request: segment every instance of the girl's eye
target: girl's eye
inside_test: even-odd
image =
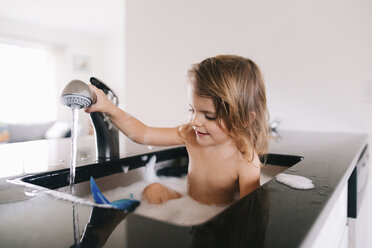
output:
[[[194,112],[194,109],[191,109],[190,107],[189,112]]]
[[[205,118],[208,120],[212,121],[216,120],[216,117],[212,117],[205,115]]]

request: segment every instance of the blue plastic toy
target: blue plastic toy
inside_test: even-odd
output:
[[[99,189],[93,177],[90,177],[90,180],[91,190],[95,203],[100,204],[108,204],[113,206],[114,208],[127,211],[132,212],[140,205],[140,202],[134,199],[127,199],[123,199],[112,202],[109,201],[102,193]],[[132,195],[131,194],[131,198],[134,196]]]

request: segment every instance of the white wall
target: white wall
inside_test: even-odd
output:
[[[47,92],[55,95],[56,101],[49,104],[56,104],[58,113],[58,121],[70,122],[71,116],[71,111],[66,107],[61,105],[59,100],[60,94],[67,83],[74,79],[78,79],[88,83],[91,76],[94,76],[103,80],[110,86],[123,98],[122,94],[124,85],[124,19],[123,22],[123,29],[115,34],[102,36],[63,29],[59,29],[35,25],[9,19],[0,18],[0,37],[8,39],[22,40],[44,44],[50,48],[56,56],[57,92]],[[88,57],[90,63],[88,71],[79,71],[75,69],[73,61],[76,56]],[[79,118],[79,122],[88,130],[90,123],[89,116],[81,111]]]
[[[194,0],[184,1],[162,0],[155,1],[137,0],[126,0],[126,29],[125,50],[126,48],[125,105],[127,110],[148,124],[160,126],[178,124],[186,119],[187,101],[185,89],[186,81],[186,73],[191,64],[198,62],[207,57],[219,54],[237,54],[251,58],[261,67],[266,80],[268,104],[272,119],[279,117],[283,120],[280,128],[287,129],[325,131],[351,131],[372,132],[372,1],[364,0],[326,0],[303,1],[287,0],[282,1],[224,0]]]
[[[372,101],[364,103],[362,99],[367,82],[372,82],[371,58],[372,54],[371,40],[372,40],[371,24],[372,2],[360,0],[356,1],[244,1],[220,1],[208,0],[174,1],[170,0],[150,1],[138,1],[128,0],[126,4],[126,85],[127,89],[126,102],[128,109],[149,122],[160,125],[178,123],[186,101],[184,89],[186,71],[191,65],[206,57],[226,53],[238,54],[252,58],[261,67],[266,79],[269,108],[272,117],[282,117],[282,128],[325,130],[343,130],[368,129],[371,118],[367,113],[371,111]]]

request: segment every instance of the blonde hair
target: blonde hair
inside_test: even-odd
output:
[[[200,63],[193,65],[189,72],[190,80],[196,94],[200,96],[212,99],[216,109],[218,123],[220,126],[223,120],[225,124],[230,136],[235,142],[244,159],[253,161],[254,151],[259,155],[263,155],[267,152],[269,141],[269,134],[268,121],[269,115],[266,100],[266,92],[263,77],[257,65],[251,59],[233,55],[220,55],[218,56],[206,59]]]

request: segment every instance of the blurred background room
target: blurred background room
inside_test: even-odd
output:
[[[187,97],[186,92],[187,72],[191,65],[207,57],[223,54],[235,54],[251,58],[261,69],[264,75],[271,121],[280,120],[279,129],[324,132],[347,132],[372,133],[372,0],[261,1],[253,0],[190,0],[186,1],[164,0],[153,1],[149,0],[67,0],[63,1],[51,0],[0,0],[0,143],[18,142],[39,139],[69,137],[70,109],[60,104],[59,96],[65,85],[73,79],[78,79],[88,83],[90,77],[96,77],[107,83],[119,96],[119,106],[149,125],[160,126],[174,126],[187,121]],[[367,234],[372,224],[372,214],[368,212],[368,206],[372,206],[372,185],[369,181],[368,202],[362,207],[366,228],[362,231],[366,247],[372,247],[372,236]],[[79,122],[80,135],[92,135],[89,116],[80,109]]]

